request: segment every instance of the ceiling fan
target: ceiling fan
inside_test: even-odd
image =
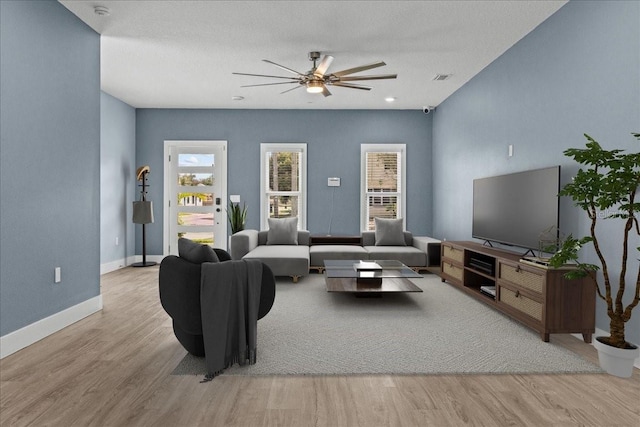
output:
[[[305,86],[308,93],[321,93],[326,97],[332,95],[326,86],[334,86],[371,91],[371,87],[350,82],[359,81],[389,79],[395,79],[398,74],[351,76],[352,74],[387,65],[382,61],[330,73],[329,74],[328,70],[334,58],[329,55],[324,55],[318,64],[317,62],[321,56],[320,52],[314,51],[309,52],[309,60],[313,62],[313,68],[305,73],[302,73],[269,60],[263,58],[263,61],[276,66],[286,71],[295,75],[295,77],[242,73],[235,72],[231,74],[282,79],[288,80],[283,82],[246,85],[240,87],[251,87],[290,84],[296,84],[297,86],[282,92],[282,94]]]

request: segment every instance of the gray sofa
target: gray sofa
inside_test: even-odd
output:
[[[230,243],[230,251],[232,259],[236,260],[246,258],[258,259],[269,266],[275,276],[291,276],[294,282],[298,281],[299,277],[307,275],[310,269],[314,269],[320,272],[324,271],[324,260],[344,260],[348,259],[361,260],[397,260],[418,271],[425,270],[429,267],[440,265],[440,241],[427,237],[413,237],[412,233],[405,231],[404,236],[406,246],[375,246],[375,232],[371,231],[361,232],[361,245],[337,244],[313,244],[309,231],[303,230],[298,230],[297,245],[267,245],[267,231],[261,231],[249,229],[238,232],[231,236]]]

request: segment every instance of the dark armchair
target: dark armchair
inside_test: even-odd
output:
[[[177,256],[171,255],[164,258],[160,265],[159,282],[160,299],[163,307],[173,320],[173,328],[177,339],[189,353],[201,357],[205,356],[202,327],[200,299],[201,263],[191,262]],[[262,283],[258,316],[259,320],[271,310],[275,297],[275,278],[268,265],[263,265],[262,276]],[[230,256],[225,250],[214,249],[216,255],[220,262],[225,262],[231,260]]]

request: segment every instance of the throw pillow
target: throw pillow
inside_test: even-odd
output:
[[[206,262],[219,262],[219,259],[213,248],[207,245],[197,243],[185,238],[180,238],[178,241],[178,251],[180,257],[192,263],[199,264]]]
[[[297,237],[298,235],[297,229],[298,217],[293,218],[269,218],[268,221],[269,227],[267,235],[267,245],[298,245]]]
[[[402,218],[394,219],[390,219],[378,218],[374,218],[375,224],[375,246],[406,246],[405,238],[403,230]]]

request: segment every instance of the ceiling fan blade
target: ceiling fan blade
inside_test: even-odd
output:
[[[303,74],[299,72],[284,66],[276,63],[272,61],[265,59],[262,61],[276,66],[286,71],[290,72],[299,76],[303,76]]]
[[[294,84],[299,83],[296,81],[290,81],[286,82],[282,82],[270,83],[260,84],[244,85],[239,87],[249,87],[268,86],[275,85],[290,84]]]
[[[323,89],[322,93],[324,97],[327,97],[332,95],[331,93],[326,86],[327,85],[323,85]]]
[[[331,74],[339,77],[367,70],[379,67],[386,65],[386,63],[382,61],[379,61],[379,62],[352,68],[335,72]]]
[[[292,91],[301,87],[303,87],[303,85],[299,85],[295,87],[284,91],[279,94],[282,94]]]
[[[340,81],[351,81],[368,80],[391,79],[395,79],[397,78],[397,74],[387,74],[383,75],[377,75],[355,76],[350,76],[340,77]]]
[[[314,75],[318,77],[323,77],[327,71],[331,64],[334,58],[333,57],[329,55],[325,55],[322,59],[320,63],[316,68],[314,72]]]
[[[365,90],[371,90],[371,87],[362,85],[351,84],[338,82],[332,83],[333,86],[338,86],[342,87],[358,89]]]
[[[293,77],[278,76],[270,75],[265,75],[259,74],[243,73],[234,72],[231,74],[238,75],[250,76],[259,77],[263,77],[274,78],[285,79],[297,81],[300,79]]]

